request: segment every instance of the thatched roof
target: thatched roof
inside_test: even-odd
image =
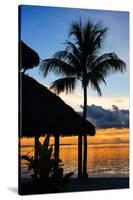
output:
[[[87,121],[83,121],[82,117],[75,112],[71,107],[66,104],[57,96],[50,91],[45,87],[38,83],[37,81],[30,77],[22,73],[20,73],[20,96],[22,96],[22,103],[20,97],[20,116],[21,114],[20,121],[20,137],[27,136],[29,137],[37,135],[39,136],[44,135],[47,133],[49,133],[53,135],[55,134],[66,135],[75,135],[82,134],[83,126],[84,126],[86,130],[86,134],[90,135],[94,135],[95,133],[95,129],[93,125],[89,122]]]
[[[19,44],[19,64],[20,70],[22,69],[26,69],[24,70],[32,68],[38,65],[39,65],[40,59],[38,54],[32,49],[28,46],[22,41],[20,41]]]

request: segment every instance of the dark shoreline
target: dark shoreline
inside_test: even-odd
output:
[[[60,192],[72,192],[89,191],[99,190],[116,189],[124,189],[129,188],[129,178],[127,177],[107,177],[101,178],[102,177],[98,178],[92,178],[82,179],[80,180],[76,178],[72,178],[70,182],[71,183],[66,184],[63,191]],[[44,191],[41,187],[41,189],[36,186],[36,188],[32,183],[24,182],[19,185],[19,194],[23,195],[38,194],[54,193],[56,192],[48,192]]]

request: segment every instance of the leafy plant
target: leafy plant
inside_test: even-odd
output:
[[[38,160],[34,159],[34,157],[33,156],[23,155],[22,158],[23,159],[27,161],[28,161],[28,170],[30,170],[32,169],[37,171],[37,174],[33,173],[31,176],[34,183],[37,184],[38,187],[42,188],[48,192],[54,192],[63,191],[64,189],[64,185],[68,183],[70,180],[70,178],[73,174],[73,172],[71,172],[67,174],[64,175],[64,170],[62,167],[63,165],[61,160],[60,159],[56,161],[54,158],[54,154],[53,145],[49,146],[49,141],[50,137],[51,136],[47,135],[42,145],[38,140]]]

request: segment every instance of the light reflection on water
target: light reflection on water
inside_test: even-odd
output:
[[[88,165],[87,164],[88,174],[91,176],[128,176],[129,170],[129,155],[128,150],[129,152],[128,144],[106,144],[90,145],[89,143],[88,148],[88,153],[87,157]],[[63,162],[64,166],[63,165],[64,171],[64,172],[68,172],[72,171],[74,172],[74,176],[78,176],[77,175],[78,168],[77,170],[78,146],[76,145],[60,145],[60,157]],[[22,160],[21,163],[21,173],[23,178],[28,177],[32,172],[27,171],[27,165],[26,161]],[[34,146],[22,146],[21,149],[21,155],[24,155],[28,153],[29,155],[33,155],[34,150]]]

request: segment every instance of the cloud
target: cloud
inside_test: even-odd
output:
[[[113,105],[112,104],[112,108],[114,111],[118,111],[119,110],[117,106]]]
[[[127,99],[125,98],[113,98],[115,99],[111,99],[116,103],[121,103],[125,101]]]
[[[92,106],[87,106],[87,119],[94,124],[96,128],[100,129],[111,128],[128,128],[129,126],[129,110],[118,109],[120,108],[116,107],[118,106],[112,105],[112,109],[104,109],[103,107],[94,105],[90,105]],[[81,113],[80,113],[81,115],[83,114]]]

